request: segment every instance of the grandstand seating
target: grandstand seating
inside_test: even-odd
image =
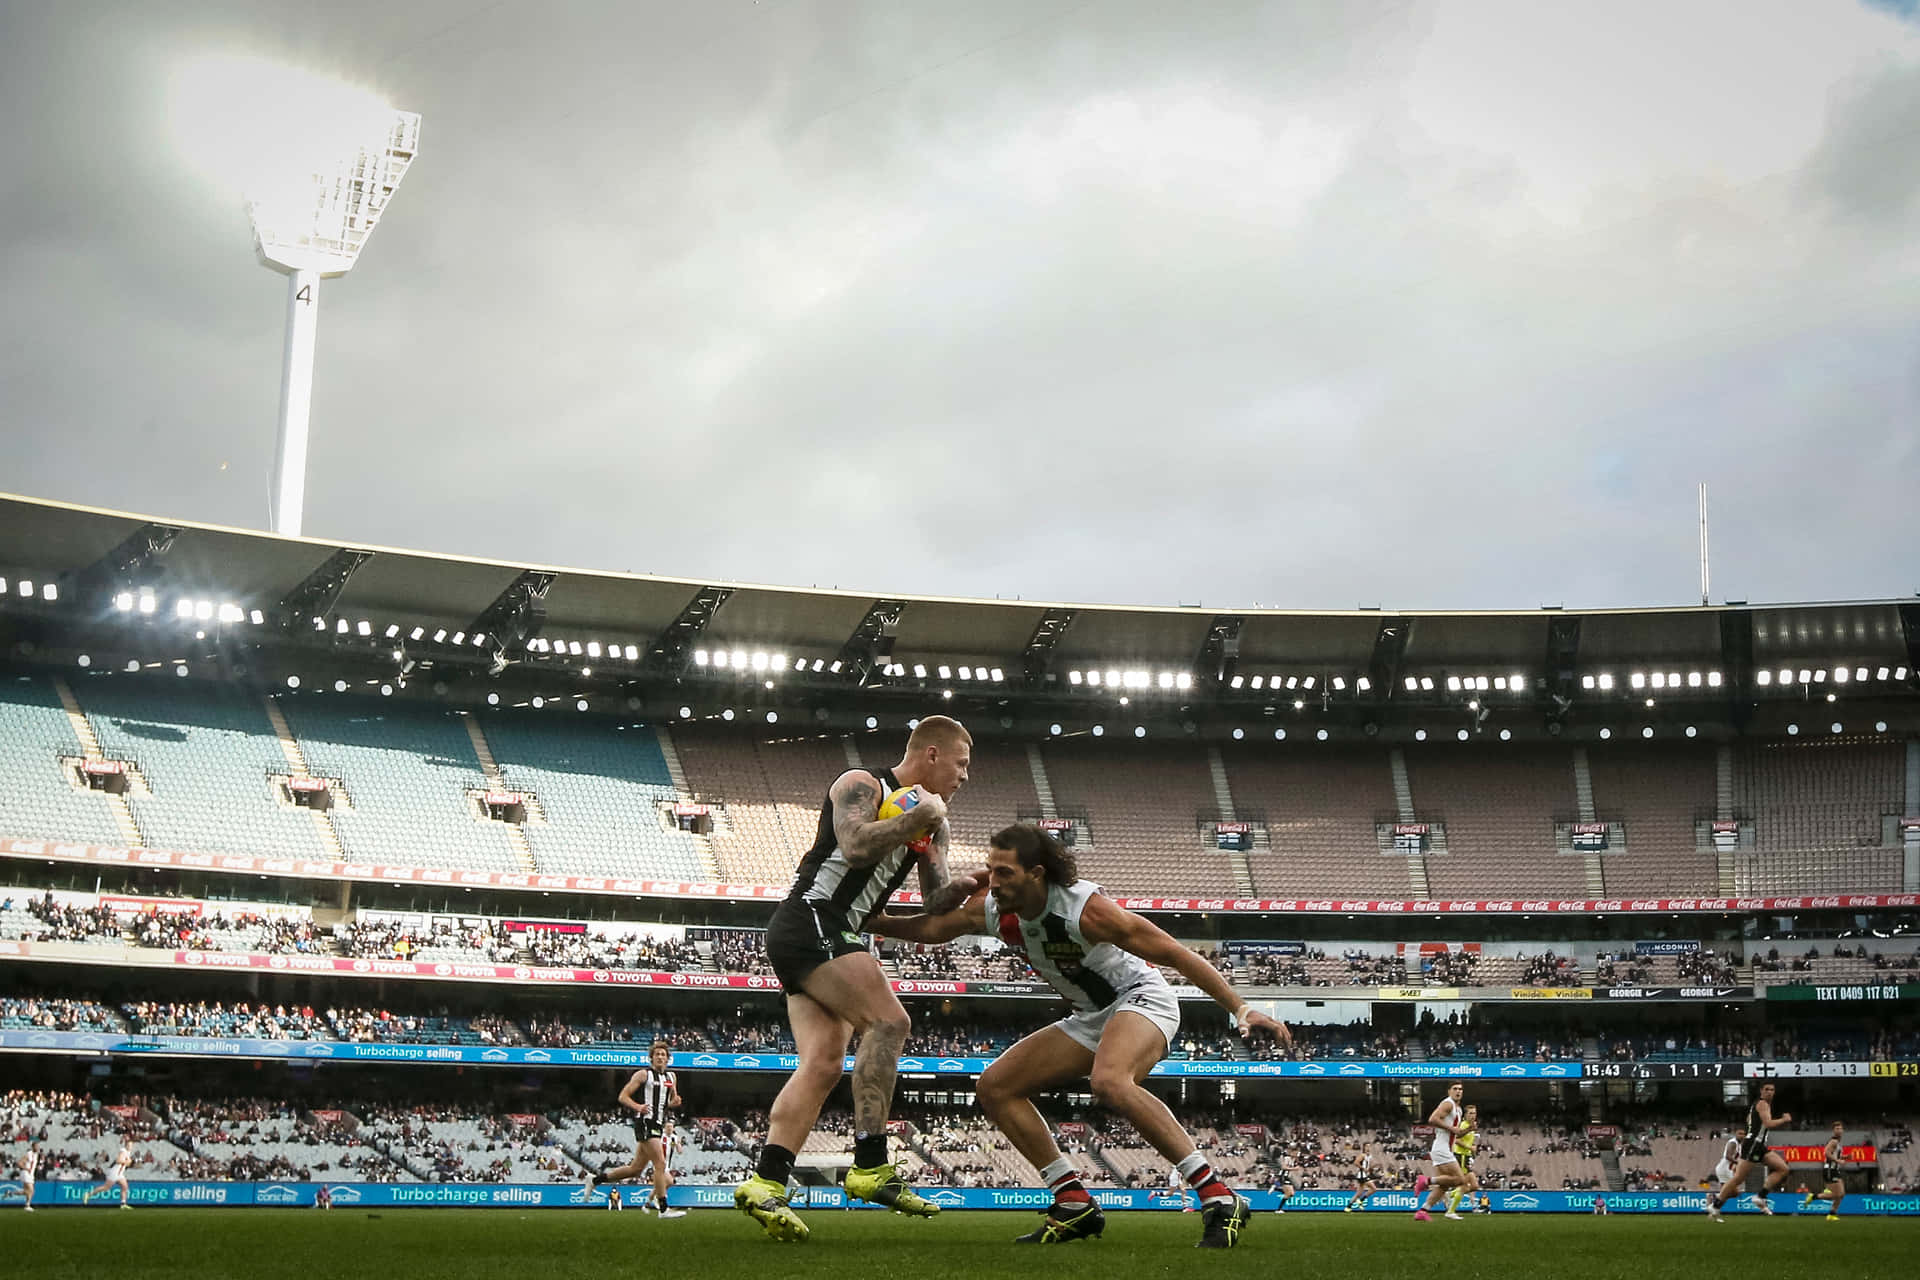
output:
[[[131,793],[127,801],[147,844],[164,848],[310,858],[331,858],[316,830],[312,814],[277,799],[268,776],[289,772],[285,759],[258,699],[216,687],[180,691],[106,679],[81,685],[87,717],[107,757],[134,762],[149,794]]]
[[[339,779],[344,803],[331,822],[349,862],[645,877],[784,886],[815,834],[825,786],[847,767],[849,742],[873,765],[888,761],[899,744],[888,734],[761,740],[750,727],[695,723],[671,729],[690,796],[678,796],[655,729],[597,719],[489,711],[480,719],[504,784],[537,797],[535,818],[516,831],[485,819],[469,794],[489,787],[463,714],[399,700],[307,694],[277,697],[314,775]],[[1044,742],[1040,750],[1060,813],[1088,820],[1080,855],[1084,874],[1119,894],[1293,897],[1589,897],[1588,858],[1554,851],[1553,824],[1576,816],[1571,748],[1429,743],[1405,749],[1416,816],[1445,822],[1447,848],[1412,868],[1403,856],[1381,854],[1375,824],[1398,811],[1385,749],[1271,741],[1220,744],[1236,816],[1256,823],[1256,845],[1243,861],[1209,847],[1203,831],[1220,806],[1202,746],[1114,737]],[[188,850],[327,857],[326,835],[309,814],[284,804],[267,778],[288,768],[262,705],[228,688],[83,679],[75,690],[104,754],[133,761],[140,779],[125,801],[147,844]],[[1731,808],[1752,839],[1731,856],[1735,893],[1888,892],[1902,887],[1901,850],[1887,839],[1891,817],[1906,811],[1903,741],[1811,738],[1744,744],[1733,749]],[[1715,748],[1705,744],[1610,742],[1587,747],[1597,818],[1626,824],[1626,848],[1598,857],[1605,896],[1720,894],[1722,861],[1702,841],[1699,824],[1717,812]],[[51,680],[14,674],[0,681],[0,834],[115,845],[131,838],[110,798],[78,789],[58,765],[83,751]],[[955,863],[976,866],[994,829],[1041,810],[1025,742],[976,741],[972,777],[953,807]],[[710,804],[716,826],[706,839],[675,830],[661,810],[679,797]],[[238,935],[209,939],[214,946],[239,946]]]
[[[832,737],[760,742],[741,732],[697,726],[677,726],[671,731],[694,799],[715,808],[715,826],[710,838],[721,878],[727,882],[784,886],[790,883],[799,858],[811,846],[818,828],[820,806],[832,781],[849,767],[843,740]],[[869,765],[891,764],[891,760],[867,759]],[[871,739],[861,739],[860,746],[878,745]]]
[[[335,829],[349,860],[420,866],[454,866],[505,871],[522,870],[503,827],[482,817],[467,792],[486,789],[486,781],[466,730],[455,714],[439,709],[349,697],[321,696],[282,699],[281,708],[315,776],[340,779],[351,809],[332,813]]]
[[[534,794],[544,820],[522,827],[538,868],[543,872],[712,881],[719,871],[697,847],[694,837],[663,822],[662,808],[678,798],[656,735],[650,727],[563,723],[522,711],[483,716],[482,729],[508,788]]]
[[[1497,883],[1505,894],[1586,897],[1584,859],[1555,851],[1553,821],[1575,815],[1574,770],[1569,748],[1534,745],[1521,752],[1499,746],[1428,743],[1407,749],[1407,769],[1417,816],[1444,821],[1448,852],[1425,860],[1431,893],[1437,897],[1477,897]]]
[[[1715,812],[1716,766],[1711,750],[1655,744],[1607,742],[1587,747],[1596,818],[1625,823],[1626,852],[1610,852],[1600,857],[1604,884],[1608,895],[1683,896],[1719,891],[1717,865],[1713,850],[1700,848],[1695,822]]]
[[[30,1030],[35,1029],[88,1032],[107,1032],[124,1030],[124,1024],[116,1013],[107,1006],[83,999],[16,997],[0,997],[0,1030]]]
[[[81,790],[64,773],[60,761],[84,754],[53,686],[38,676],[11,675],[0,679],[0,833],[113,846],[124,843],[105,796]]]
[[[991,835],[1023,817],[1030,819],[1040,815],[1040,805],[1025,748],[1019,743],[976,739],[972,747],[969,778],[949,810],[951,838],[950,862],[957,868],[985,865]]]
[[[390,1122],[375,1126],[373,1132],[405,1156],[418,1172],[423,1168],[439,1182],[511,1182],[521,1183],[576,1182],[585,1169],[565,1153],[563,1146],[537,1118],[531,1126],[504,1116],[460,1116],[449,1118],[420,1118],[395,1126]]]
[[[1881,816],[1904,811],[1904,744],[1884,741],[1786,740],[1747,745],[1734,752],[1734,799],[1736,814],[1753,822],[1756,851],[1874,848],[1882,843]]]
[[[1736,891],[1743,894],[1869,891],[1899,883],[1901,857],[1897,848],[1883,847],[1882,817],[1904,812],[1904,745],[1895,741],[1804,739],[1748,744],[1734,752],[1734,802],[1736,815],[1752,823],[1753,847],[1736,855]]]
[[[282,1006],[252,1005],[242,1001],[230,1006],[218,1002],[143,1002],[124,1005],[122,1010],[133,1029],[147,1035],[238,1037],[260,1039],[325,1040],[335,1038],[325,1019]]]
[[[947,1116],[925,1122],[919,1129],[920,1144],[933,1155],[934,1162],[953,1186],[1031,1186],[1036,1180],[1036,1173],[991,1124],[979,1115]],[[1089,1154],[1077,1159],[1085,1175],[1098,1173],[1098,1165]],[[1096,1178],[1093,1185],[1103,1185]]]
[[[302,1180],[355,1178],[384,1181],[413,1181],[415,1176],[377,1150],[351,1113],[327,1123],[279,1100],[223,1099],[215,1101],[163,1099],[156,1103],[168,1141],[179,1151],[143,1176],[159,1179],[236,1179],[293,1178]]]
[[[1199,751],[1123,741],[1111,744],[1090,739],[1049,743],[1041,750],[1055,801],[1062,815],[1087,817],[1093,847],[1074,851],[1082,875],[1119,894],[1162,894],[1171,892],[1236,897],[1241,892],[1226,854],[1203,844],[1200,822],[1220,816],[1205,754]]]
[[[1381,855],[1375,832],[1375,819],[1395,810],[1392,776],[1384,751],[1281,747],[1270,744],[1230,743],[1221,747],[1238,817],[1264,822],[1272,848],[1255,850],[1249,857],[1256,893],[1272,897],[1407,897],[1410,885],[1404,858]]]

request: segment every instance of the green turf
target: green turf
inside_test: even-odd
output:
[[[29,1280],[251,1279],[292,1274],[342,1274],[396,1280],[595,1279],[639,1276],[653,1280],[896,1280],[971,1280],[975,1277],[1117,1280],[1208,1274],[1269,1280],[1524,1278],[1772,1277],[1879,1278],[1914,1274],[1920,1220],[1735,1219],[1717,1226],[1699,1217],[1518,1216],[1415,1223],[1406,1214],[1259,1214],[1232,1253],[1198,1253],[1198,1215],[1162,1213],[1112,1214],[1104,1239],[1043,1248],[1008,1243],[1039,1220],[1033,1213],[964,1212],[925,1221],[829,1210],[806,1215],[814,1236],[804,1245],[776,1245],[741,1215],[707,1209],[664,1223],[636,1211],[364,1210],[64,1209],[0,1213],[0,1254],[8,1273]]]

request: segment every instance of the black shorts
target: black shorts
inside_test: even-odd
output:
[[[660,1122],[644,1116],[633,1119],[632,1125],[636,1140],[642,1143],[661,1139],[665,1132],[665,1126]]]
[[[1740,1149],[1739,1159],[1756,1165],[1765,1163],[1769,1149],[1768,1145],[1764,1138],[1743,1139]]]
[[[788,994],[802,992],[805,981],[817,967],[841,955],[869,951],[868,944],[843,916],[828,904],[789,898],[777,907],[766,929],[765,943],[770,966]]]
[[[1823,1165],[1821,1176],[1822,1185],[1826,1185],[1843,1179],[1840,1165],[1829,1163]]]

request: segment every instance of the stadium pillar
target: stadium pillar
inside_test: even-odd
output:
[[[305,476],[317,330],[317,306],[320,275],[312,269],[298,269],[288,272],[288,314],[272,494],[271,529],[276,534],[298,538],[302,531]]]

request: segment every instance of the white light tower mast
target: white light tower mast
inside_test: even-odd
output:
[[[248,203],[258,253],[264,264],[289,275],[286,337],[270,513],[273,532],[296,537],[301,534],[320,280],[348,272],[415,158],[421,117],[415,113],[388,111],[377,122],[379,126],[348,142],[340,153],[316,161],[306,180],[272,192],[249,192]]]

